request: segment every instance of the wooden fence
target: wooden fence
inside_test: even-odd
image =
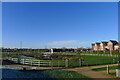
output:
[[[111,57],[109,56],[114,57],[119,57],[119,55],[107,54],[93,54],[87,53],[89,54],[85,53],[81,53],[80,55],[85,55],[98,56],[106,56]]]
[[[89,60],[84,60],[80,59],[73,61],[75,60],[67,60],[69,59],[63,60],[43,60],[29,59],[25,59],[13,58],[9,58],[9,60],[15,62],[13,63],[18,63],[26,65],[36,66],[43,67],[74,67],[89,66],[98,65],[109,64],[113,64],[117,63],[118,59],[118,58],[109,59],[105,59],[91,60],[87,61]]]
[[[13,61],[13,62],[27,65],[35,66],[48,65],[50,66],[51,62],[47,60],[39,60],[29,59],[25,59],[13,58],[9,58],[9,60]]]
[[[9,60],[15,62],[13,63],[18,63],[27,65],[36,66],[40,66],[38,67],[42,66],[53,67],[55,65],[57,65],[57,67],[60,67],[60,61],[57,61],[57,63],[52,62],[52,59],[51,61],[49,60],[41,60],[29,59],[25,59],[13,58],[9,58]],[[68,67],[68,60],[67,59],[63,61],[63,65],[65,65],[62,67]],[[53,66],[53,64],[54,64],[54,65]]]

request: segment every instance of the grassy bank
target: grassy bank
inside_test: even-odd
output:
[[[97,68],[91,69],[94,71],[102,71],[107,70],[107,67],[100,67],[102,68]],[[110,66],[109,69],[110,70],[114,69],[118,69],[118,66]]]
[[[44,73],[46,73],[50,76],[54,78],[65,78],[63,79],[68,78],[88,78],[88,77],[78,73],[74,71],[70,71],[60,70],[47,70],[49,71],[44,71]]]

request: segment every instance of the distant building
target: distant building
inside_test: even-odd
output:
[[[109,42],[100,42],[100,50],[102,51],[107,49],[107,43]]]
[[[118,44],[114,46],[114,50],[119,50],[119,45]]]
[[[93,43],[92,46],[92,50],[96,51],[100,50],[100,43]]]
[[[99,51],[100,49],[100,43],[95,43],[95,50]]]
[[[114,40],[109,40],[111,41],[105,42],[103,41],[99,43],[96,43],[92,44],[92,50],[95,51],[99,51],[112,50],[118,50],[119,49],[120,41],[118,44],[118,42]]]
[[[117,43],[119,42],[112,40],[110,40],[107,45],[107,49],[112,50],[114,50],[114,46],[119,44]]]
[[[93,43],[92,46],[92,50],[96,51],[94,50],[96,50],[95,43]]]

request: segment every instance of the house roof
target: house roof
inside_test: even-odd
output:
[[[118,44],[118,42],[114,40],[110,40],[110,43],[111,41],[114,45]]]
[[[100,45],[100,43],[95,43],[98,45]]]
[[[103,43],[105,45],[107,45],[108,42],[102,42],[104,41],[100,42]]]
[[[119,46],[119,44],[114,45],[117,46]]]

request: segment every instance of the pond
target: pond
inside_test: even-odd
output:
[[[26,56],[20,55],[19,56],[15,56],[16,58],[23,59],[29,59],[38,60],[35,58]]]
[[[37,71],[32,72],[34,71],[30,72],[25,72],[14,69],[1,69],[0,70],[2,70],[2,77],[3,79],[10,78],[19,78],[17,79],[21,78],[32,78],[30,79],[34,78],[32,79],[37,78],[44,78],[42,79],[47,78],[53,78],[51,77],[47,74],[43,73],[42,71],[39,71],[35,72]],[[25,80],[26,80],[27,79],[25,79]]]

